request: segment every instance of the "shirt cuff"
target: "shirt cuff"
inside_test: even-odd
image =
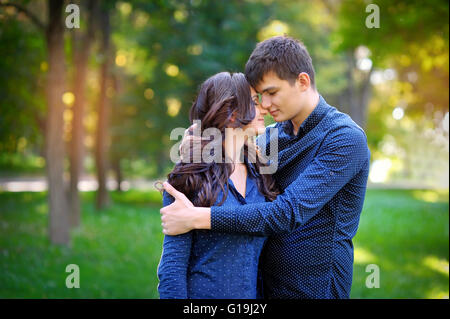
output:
[[[212,206],[211,209],[211,230],[215,231],[224,232],[231,232],[236,231],[236,217],[235,213],[231,211],[229,207],[228,208],[221,206]]]

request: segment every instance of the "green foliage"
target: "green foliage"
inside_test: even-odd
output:
[[[369,29],[365,26],[367,1],[359,0],[325,1],[263,0],[200,1],[164,0],[154,1],[135,0],[131,1],[109,1],[102,3],[111,11],[113,76],[108,84],[107,95],[110,99],[110,162],[120,162],[125,178],[133,177],[154,178],[163,176],[174,166],[168,155],[170,148],[176,141],[169,140],[172,128],[189,126],[189,110],[197,92],[198,86],[208,77],[220,71],[243,71],[247,59],[257,42],[275,34],[286,33],[303,41],[311,54],[315,68],[317,88],[330,104],[345,112],[351,112],[345,99],[349,85],[347,75],[352,73],[358,88],[365,73],[345,60],[345,54],[360,46],[369,47],[375,72],[387,68],[395,70],[396,78],[385,82],[387,89],[374,84],[368,115],[366,130],[373,155],[380,154],[384,138],[395,130],[396,138],[406,141],[408,130],[396,130],[387,122],[394,108],[400,106],[405,110],[405,117],[420,126],[433,121],[434,128],[442,130],[442,120],[448,109],[448,2],[443,0],[421,1],[399,1],[381,0],[372,2],[380,7],[380,29]],[[44,33],[36,28],[29,19],[13,10],[0,7],[0,52],[3,58],[0,62],[0,152],[19,153],[23,156],[42,156],[46,112],[45,108],[46,58]],[[85,124],[87,155],[94,150],[99,89],[98,66],[104,58],[98,52],[99,40],[97,36],[90,56],[87,78],[87,99]],[[71,91],[74,69],[73,35],[80,30],[65,30],[65,43],[68,73],[67,90]],[[64,139],[70,141],[70,110],[66,114]],[[37,3],[29,1],[18,1],[32,10]],[[86,27],[86,16],[81,14],[81,31]],[[15,165],[11,170],[18,172],[23,165]],[[81,11],[85,12],[86,8],[82,0]],[[267,117],[267,125],[273,121]]]
[[[170,141],[169,134],[173,128],[190,126],[188,112],[197,92],[198,87],[207,77],[222,71],[238,71],[242,72],[247,59],[257,41],[256,36],[259,27],[264,21],[264,8],[257,3],[236,1],[202,2],[164,1],[150,4],[146,2],[135,1],[128,4],[118,3],[114,22],[116,32],[112,35],[118,49],[116,55],[126,58],[123,64],[118,66],[116,72],[126,78],[119,96],[119,102],[114,107],[112,132],[113,136],[112,153],[117,154],[125,154],[133,158],[140,157],[148,160],[149,165],[155,165],[156,169],[153,176],[159,176],[173,165],[169,159],[168,146],[174,143]]]
[[[380,0],[369,2],[378,5],[380,16],[380,28],[367,28],[365,24],[367,18],[371,13],[371,11],[366,12],[366,7],[370,3],[362,0],[343,0],[339,10],[339,26],[335,44],[338,49],[343,50],[350,48],[355,48],[360,45],[366,45],[373,53],[372,58],[376,64],[384,62],[392,55],[405,50],[405,45],[415,43],[420,44],[427,41],[431,35],[437,35],[448,40],[449,14],[449,10],[448,1],[444,0],[421,1],[419,0],[402,0],[398,1]]]
[[[43,91],[45,72],[47,68],[44,49],[45,45],[43,36],[39,35],[39,31],[22,23],[13,17],[2,15],[0,10],[0,67],[0,152],[14,153],[23,151],[23,141],[27,142],[32,149],[37,150],[42,142],[43,118],[45,108]]]
[[[22,153],[5,153],[0,153],[0,176],[17,176],[22,174],[33,175],[37,175],[41,176],[45,174],[45,168],[44,170],[45,161],[43,157],[32,155],[26,155]]]
[[[366,19],[372,12],[365,12],[369,2],[359,0],[344,0],[338,10],[338,26],[332,36],[334,46],[338,52],[352,50],[360,46],[368,47],[374,70],[373,77],[381,77],[386,68],[394,75],[388,80],[385,79],[374,85],[369,111],[369,118],[366,130],[374,159],[381,158],[389,158],[399,165],[393,165],[391,175],[394,179],[413,180],[424,185],[434,179],[435,185],[446,179],[441,177],[448,174],[448,132],[443,121],[449,105],[448,83],[449,69],[449,8],[448,1],[439,0],[427,1],[394,1],[382,0],[371,2],[379,7],[380,19],[379,28],[369,28],[365,26]],[[392,113],[395,108],[400,108],[405,116],[397,121],[393,119]]]
[[[366,18],[371,13],[364,10],[368,4],[361,0],[346,1],[341,4],[338,17],[339,25],[333,35],[334,45],[339,52],[363,46],[367,47],[371,52],[370,57],[376,68],[393,68],[397,74],[396,79],[403,88],[397,92],[390,92],[391,95],[400,96],[408,106],[409,113],[419,118],[424,115],[428,117],[436,111],[448,111],[449,98],[448,94],[449,42],[449,8],[448,1],[443,0],[423,1],[397,1],[381,0],[373,2],[380,8],[380,28],[366,28],[365,23]]]

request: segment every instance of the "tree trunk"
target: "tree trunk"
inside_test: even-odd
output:
[[[97,136],[96,143],[96,158],[98,182],[97,203],[97,209],[101,209],[108,205],[109,201],[109,198],[106,186],[108,167],[107,149],[108,145],[108,136],[107,131],[108,127],[109,107],[109,103],[106,91],[107,91],[109,75],[110,55],[110,32],[109,11],[105,7],[101,9],[100,18],[100,26],[102,33],[101,53],[103,60],[100,69],[100,94],[98,114]]]
[[[348,50],[346,53],[347,69],[346,73],[347,83],[347,88],[339,98],[342,110],[350,115],[350,116],[360,127],[365,128],[367,122],[368,106],[372,90],[370,79],[373,70],[373,66],[369,71],[362,74],[362,79],[358,83],[355,79],[354,72],[363,72],[356,70],[356,61],[354,55],[354,50]]]
[[[365,128],[367,123],[368,115],[369,104],[372,93],[372,85],[370,81],[371,76],[373,72],[373,68],[372,66],[362,84],[361,93],[361,124],[361,128]]]
[[[65,89],[65,78],[66,74],[65,70],[63,37],[64,33],[62,18],[64,0],[48,0],[48,6],[49,14],[48,25],[46,34],[49,66],[47,91],[48,113],[46,132],[46,164],[48,184],[49,224],[49,233],[51,242],[55,244],[68,244],[70,240],[69,234],[68,211],[68,204],[63,177],[64,169],[64,161],[63,118],[64,106],[61,99]]]
[[[83,120],[86,101],[86,83],[87,65],[92,42],[94,37],[94,14],[96,0],[89,0],[87,3],[87,9],[89,16],[86,33],[78,36],[74,31],[74,63],[75,67],[74,82],[74,89],[75,101],[73,106],[72,133],[70,159],[70,214],[69,218],[71,227],[79,227],[81,216],[80,209],[80,199],[78,187],[79,179],[83,171],[84,146],[83,142],[84,138],[84,131]]]
[[[361,122],[360,113],[358,109],[356,83],[355,84],[353,73],[356,65],[353,50],[346,51],[347,69],[347,75],[348,87],[347,92],[348,104],[349,114],[355,122],[356,122],[359,126]]]
[[[116,180],[117,184],[116,191],[121,192],[122,188],[123,175],[120,164],[123,157],[122,151],[120,151],[116,148],[112,147],[109,153],[111,157],[112,170],[113,170]],[[117,101],[117,97],[121,88],[120,81],[118,77],[116,72],[114,72],[111,77],[115,96],[114,101]],[[120,140],[117,135],[110,136],[111,145],[120,145]],[[112,113],[120,107],[117,103],[110,103],[110,110]],[[110,118],[111,121],[118,120],[116,119]],[[114,46],[110,49],[114,51]]]
[[[114,171],[117,183],[117,187],[116,190],[120,192],[122,191],[121,184],[123,179],[120,164],[120,158],[117,157],[113,159],[112,163],[112,167]]]

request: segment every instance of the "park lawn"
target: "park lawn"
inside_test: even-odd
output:
[[[112,206],[98,213],[94,207],[94,193],[88,192],[82,195],[83,201],[82,226],[72,232],[72,241],[69,247],[54,246],[49,244],[47,233],[47,210],[46,193],[0,193],[0,298],[158,298],[156,271],[161,252],[163,236],[161,232],[159,209],[161,200],[159,193],[130,190],[122,193],[111,192]],[[355,263],[351,298],[449,298],[449,241],[448,237],[449,219],[448,192],[392,190],[378,190],[370,189],[367,194],[358,232],[354,240],[355,252]],[[80,289],[68,289],[65,285],[67,275],[65,271],[67,264],[77,264],[80,269]],[[366,279],[373,272],[365,272],[368,264],[376,264],[380,272],[379,288],[366,288]]]
[[[95,211],[94,192],[82,193],[83,203],[82,226],[73,232],[71,247],[50,246],[47,234],[47,205],[45,193],[0,193],[0,298],[158,298],[156,271],[160,256],[163,237],[161,232],[159,208],[161,196],[157,193],[147,193],[130,191],[122,194],[112,193],[113,205],[101,212]],[[68,264],[78,264],[80,271],[80,289],[67,289],[65,283],[68,275],[65,271]]]
[[[351,298],[449,298],[449,195],[447,191],[414,190],[410,191],[400,190],[368,190],[357,234],[354,239],[355,255],[355,263]],[[370,263],[378,266],[380,275],[379,288],[366,288],[366,278],[374,272],[366,268]]]

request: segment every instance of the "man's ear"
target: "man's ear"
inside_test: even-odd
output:
[[[296,80],[297,84],[301,90],[302,91],[306,91],[311,85],[311,81],[309,75],[305,72],[303,72],[299,74]]]

